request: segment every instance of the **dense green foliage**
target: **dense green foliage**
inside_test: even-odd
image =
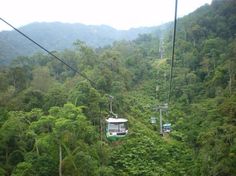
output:
[[[200,8],[195,12],[178,20],[175,64],[173,78],[173,89],[169,106],[169,111],[163,115],[164,122],[172,122],[172,132],[163,137],[159,136],[159,127],[150,125],[149,120],[150,116],[158,116],[157,112],[153,110],[154,105],[166,102],[168,94],[172,28],[163,31],[159,30],[150,34],[142,34],[135,40],[131,42],[125,41],[114,42],[112,46],[94,50],[81,41],[74,42],[74,48],[62,51],[57,51],[53,53],[94,81],[96,85],[92,84],[76,74],[64,65],[45,54],[37,53],[32,56],[17,57],[8,67],[1,67],[0,72],[0,175],[27,176],[46,176],[50,175],[83,176],[139,175],[154,176],[187,175],[200,176],[231,176],[236,175],[236,13],[236,4],[234,0],[224,1],[214,0],[211,5],[207,5]],[[114,110],[121,117],[129,118],[129,133],[127,137],[115,142],[108,142],[104,135],[104,121],[108,111],[108,99],[107,94],[111,94],[115,97]]]

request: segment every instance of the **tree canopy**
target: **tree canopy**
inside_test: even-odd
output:
[[[163,112],[163,123],[172,123],[172,132],[160,137],[159,132],[159,125],[150,125],[150,117],[160,118],[156,106],[167,102],[170,76],[169,77],[172,34],[172,23],[165,29],[142,35],[132,41],[116,41],[112,45],[95,49],[80,40],[75,41],[73,48],[60,51],[54,51],[53,53],[95,82],[95,86],[47,54],[37,53],[31,56],[22,56],[15,58],[13,62],[5,67],[0,67],[0,175],[25,176],[46,176],[50,175],[85,176],[137,175],[156,176],[184,175],[229,176],[236,175],[236,59],[236,19],[236,5],[234,0],[225,1],[213,0],[212,4],[204,6],[187,16],[178,19],[174,70],[173,75],[173,89],[170,99],[168,112]],[[108,95],[114,95],[113,109],[119,116],[129,120],[129,131],[128,136],[115,142],[109,142],[105,137],[105,120],[109,111]]]

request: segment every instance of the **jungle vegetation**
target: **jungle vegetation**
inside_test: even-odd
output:
[[[80,40],[75,41],[72,48],[61,51],[53,51],[53,53],[95,82],[95,86],[46,53],[36,53],[31,56],[18,56],[7,66],[1,66],[0,71],[0,175],[25,176],[113,176],[126,176],[130,175],[141,176],[181,176],[186,175],[201,176],[236,176],[236,1],[232,0],[225,1],[213,0],[212,4],[203,6],[187,16],[178,19],[174,70],[173,77],[173,87],[168,112],[164,114],[163,120],[172,124],[172,132],[162,138],[159,134],[159,125],[154,126],[149,123],[150,116],[160,116],[152,107],[167,102],[170,69],[173,25],[163,31],[157,30],[151,33],[141,35],[133,41],[115,41],[112,45],[95,49]],[[108,114],[108,99],[107,94],[114,96],[114,112],[129,120],[129,135],[117,142],[108,142],[104,135],[104,120]]]

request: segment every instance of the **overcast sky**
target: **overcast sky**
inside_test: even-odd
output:
[[[117,29],[128,29],[132,27],[151,26],[155,26],[167,22],[172,21],[174,17],[174,10],[175,0],[2,0],[0,7],[0,17],[4,19],[16,27],[20,27],[33,22],[50,22],[57,21],[71,23],[78,23],[98,25],[103,24],[109,25]],[[210,4],[212,0],[178,0],[178,18],[188,14],[206,3]],[[0,22],[0,31],[9,29],[1,20]]]

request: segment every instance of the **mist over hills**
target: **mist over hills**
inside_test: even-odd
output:
[[[80,40],[86,42],[90,46],[95,48],[104,46],[109,45],[118,40],[132,40],[138,37],[139,34],[148,33],[155,31],[159,27],[148,27],[132,28],[128,30],[118,30],[109,26],[105,25],[86,25],[78,23],[71,24],[69,23],[53,22],[49,23],[43,22],[34,22],[18,29],[23,32],[37,42],[42,45],[49,50],[62,50],[67,48],[71,48],[76,40]],[[25,55],[30,55],[38,51],[41,51],[41,49],[21,35],[15,31],[4,31],[0,33],[0,64],[4,64],[8,63],[13,59],[18,56]]]

